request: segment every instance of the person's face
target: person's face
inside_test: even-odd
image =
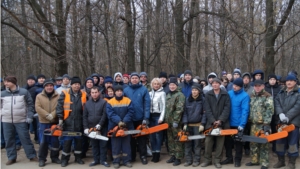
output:
[[[70,82],[71,81],[67,78],[63,78],[63,85],[68,85]]]
[[[192,89],[192,96],[195,97],[199,95],[199,90],[195,89]]]
[[[31,79],[28,79],[27,82],[28,86],[33,86],[35,84],[35,80]]]
[[[56,85],[61,85],[62,84],[62,80],[56,80]]]
[[[203,86],[204,88],[206,85],[206,83],[202,81],[201,83]]]
[[[222,84],[223,86],[227,86],[228,85],[228,81],[227,80],[223,80]]]
[[[296,81],[291,80],[287,80],[289,81],[286,81],[286,85],[288,89],[294,88],[296,84]]]
[[[240,77],[240,74],[238,73],[234,73],[234,79],[236,79]]]
[[[210,84],[212,83],[213,79],[213,77],[210,77],[208,80]]]
[[[52,84],[46,84],[44,88],[47,94],[48,93],[52,93],[54,90],[54,85]]]
[[[157,90],[161,88],[161,86],[159,82],[155,81],[152,83],[152,88],[155,90]]]
[[[123,77],[123,82],[126,84],[128,84],[129,80],[127,77]]]
[[[244,76],[243,81],[244,85],[246,85],[250,83],[250,78],[248,76]]]
[[[98,99],[100,95],[100,92],[96,89],[91,89],[91,97],[94,99]]]
[[[115,79],[116,82],[121,82],[122,80],[121,76],[119,75],[117,75]]]
[[[234,84],[233,85],[233,89],[234,91],[238,91],[242,88],[241,87]]]
[[[264,88],[265,87],[262,83],[262,85],[257,84],[255,85],[254,86],[254,90],[256,93],[260,93]]]
[[[274,85],[275,85],[277,81],[276,80],[275,78],[270,78],[269,80],[269,84],[273,86]]]
[[[186,81],[190,81],[192,78],[193,77],[189,74],[185,74],[184,77],[184,78]]]
[[[262,75],[260,74],[256,74],[255,77],[256,81],[257,80],[261,79]]]
[[[87,80],[86,85],[87,88],[89,89],[93,87],[94,85],[92,81],[93,80]]]
[[[227,77],[229,80],[230,82],[232,79],[232,74],[228,73],[227,76]]]
[[[170,83],[169,86],[170,91],[175,91],[177,89],[177,85],[173,83]]]
[[[73,91],[74,92],[78,92],[79,91],[81,86],[80,87],[80,83],[75,83],[71,85],[71,87]]]
[[[41,84],[43,84],[45,80],[45,78],[41,77],[38,79],[38,83]]]
[[[99,84],[102,85],[104,81],[104,78],[102,77],[100,77],[100,81]]]
[[[181,83],[184,82],[184,78],[181,78],[180,81]]]
[[[16,85],[11,82],[7,81],[4,81],[4,83],[5,87],[10,89],[16,86]]]
[[[160,79],[163,84],[165,83],[167,79],[165,77],[161,77]]]
[[[98,84],[98,77],[94,76],[93,79],[95,84]]]
[[[139,83],[139,79],[138,76],[132,76],[130,80],[131,80],[131,84],[133,84],[134,85]]]
[[[107,93],[109,97],[113,97],[114,95],[114,90],[113,92],[112,88],[108,88]]]
[[[213,90],[217,90],[220,89],[220,84],[217,82],[212,82],[212,86]]]
[[[108,86],[109,88],[109,86],[112,87],[112,83],[111,82],[107,82],[106,84],[105,82],[105,86],[106,90]]]
[[[123,91],[121,90],[117,90],[115,93],[116,97],[121,97],[123,95]]]
[[[143,75],[141,77],[140,75],[140,80],[143,82],[147,81],[147,76]]]

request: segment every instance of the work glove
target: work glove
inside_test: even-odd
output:
[[[187,129],[187,124],[185,124],[183,128],[184,131],[188,130]]]
[[[204,130],[204,126],[200,124],[199,129],[199,133],[203,132]]]
[[[219,121],[215,121],[214,124],[214,125],[218,125],[216,126],[220,127],[222,126],[222,121],[218,120]]]
[[[98,124],[94,127],[98,130],[101,130],[101,125]]]
[[[33,119],[31,118],[27,118],[26,121],[28,124],[32,123]]]
[[[32,116],[35,118],[38,118],[38,113],[36,113]]]
[[[173,128],[177,128],[178,127],[178,123],[174,122],[173,123]]]
[[[89,133],[89,129],[85,129],[84,132],[84,134],[88,135]]]
[[[118,124],[118,127],[121,128],[125,128],[126,126],[127,125],[123,122],[121,120]]]
[[[238,131],[243,131],[245,129],[241,126],[238,126]]]
[[[64,120],[60,119],[59,120],[58,126],[62,128],[63,126],[63,121]]]
[[[243,133],[243,127],[238,126],[240,127],[238,127],[238,132],[234,137],[235,140],[238,141],[242,141]]]
[[[265,135],[267,135],[271,134],[271,129],[269,125],[264,125],[263,127],[262,125],[262,130],[263,130]]]
[[[286,115],[284,113],[280,113],[279,117],[281,122],[286,123],[288,123],[289,120],[287,116],[286,118]]]
[[[143,126],[144,125],[148,125],[149,124],[149,120],[146,119],[142,121]]]
[[[46,117],[46,118],[48,121],[52,121],[53,119],[53,118],[52,114],[48,114]]]

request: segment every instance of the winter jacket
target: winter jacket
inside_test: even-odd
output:
[[[123,87],[124,90],[127,86],[128,88],[128,85],[123,83],[122,81],[120,82],[118,82],[114,81],[113,84],[113,88],[114,88],[119,85]]]
[[[27,117],[28,118],[33,118],[34,106],[34,104],[32,98],[30,94],[26,89],[22,88],[17,87],[15,91],[10,91],[7,87],[5,91],[1,91],[1,116],[2,122],[11,123],[19,123],[26,122]]]
[[[211,90],[207,92],[205,96],[205,104],[204,102],[205,112],[207,120],[205,128],[209,128],[212,127],[214,122],[218,120],[222,121],[222,127],[226,129],[230,127],[229,120],[230,113],[231,107],[230,97],[226,91],[222,90],[221,89],[218,97],[217,99],[213,90]]]
[[[101,125],[102,128],[107,128],[107,121],[106,106],[107,102],[104,100],[100,98],[99,98],[96,100],[92,99],[88,100],[84,106],[83,117],[83,127],[84,129],[88,129],[94,127],[98,124]]]
[[[56,108],[58,103],[59,95],[55,90],[50,99],[45,92],[45,90],[44,90],[39,94],[37,95],[35,105],[36,112],[38,113],[39,121],[41,123],[57,123],[58,121],[57,117],[56,116]],[[45,118],[47,117],[45,116],[49,115],[50,113],[53,117],[53,119],[51,122]]]
[[[259,70],[255,70],[252,74],[252,79],[253,79],[251,83],[250,82],[251,86],[254,86],[255,76],[257,74],[261,74],[261,80],[264,80],[264,72],[263,71],[258,69]]]
[[[186,98],[185,102],[184,111],[182,119],[182,123],[184,124],[193,123],[201,123],[203,126],[206,122],[206,120],[204,112],[204,99],[202,95],[201,93],[195,100],[192,96],[191,94],[188,98]]]
[[[67,131],[71,131],[82,132],[83,130],[83,111],[84,105],[83,107],[81,99],[82,93],[83,91],[79,91],[77,94],[77,96],[74,95],[74,93],[70,87],[69,93],[72,104],[70,105],[70,109],[72,110],[69,115],[64,121],[64,123],[63,130]],[[58,102],[57,108],[56,109],[57,117],[60,119],[64,119],[64,103],[65,95],[63,91],[60,95]]]
[[[230,126],[235,127],[241,126],[241,127],[245,128],[246,124],[248,120],[250,105],[250,96],[242,89],[238,91],[236,91],[232,90],[228,92],[231,102],[231,111],[229,121],[230,119]]]
[[[95,73],[94,73],[89,77],[94,78],[92,77],[97,77],[98,81],[98,84],[94,84],[95,86],[99,86],[98,85],[100,81],[100,77],[99,74]]]
[[[56,91],[59,95],[61,94],[63,90],[66,90],[70,88],[72,86],[70,84],[66,85],[62,84],[61,87],[57,88]]]
[[[36,87],[36,91],[34,92],[36,92],[35,96],[36,96],[43,91],[44,87],[43,88],[43,84],[36,83],[35,85]]]
[[[209,91],[213,89],[211,84],[209,82],[208,78],[210,75],[214,75],[216,77],[218,76],[213,72],[209,74],[208,73],[207,79],[208,85],[203,88],[203,93],[205,94]],[[226,91],[227,91],[225,87],[222,85],[220,86],[221,90]]]
[[[167,82],[165,82],[162,87],[163,87],[163,89],[166,95],[170,92],[169,85],[169,83]]]
[[[186,98],[188,98],[190,95],[192,90],[192,86],[194,83],[192,79],[190,82],[186,82],[186,80],[184,80],[184,82],[179,84],[180,88],[181,88],[181,92],[183,93]]]
[[[271,122],[272,117],[274,112],[274,105],[272,96],[267,92],[264,90],[263,90],[259,93],[258,94],[253,91],[252,95],[251,96],[251,100],[250,104],[251,106],[250,110],[249,121],[254,124],[265,124],[269,125]]]
[[[117,126],[120,121],[124,122],[125,123],[127,128],[130,130],[134,129],[133,123],[134,109],[133,105],[130,99],[126,97],[125,98],[123,95],[121,100],[117,100],[115,97],[108,101],[107,103],[106,110],[108,121],[108,130],[110,130]]]
[[[124,96],[128,97],[131,101],[134,108],[134,112],[133,121],[137,121],[142,120],[149,119],[150,115],[150,98],[148,90],[140,83],[135,85],[130,84],[129,86],[124,89]]]
[[[159,120],[163,121],[164,119],[165,114],[166,100],[166,95],[162,87],[156,91],[152,90],[149,94],[151,102],[150,113],[160,113],[160,115]]]
[[[144,84],[142,84],[148,91],[149,93],[152,89],[150,83],[147,82],[144,86]]]
[[[252,87],[250,83],[246,85],[244,85],[244,91],[250,96],[251,96],[254,89],[253,86]]]
[[[279,92],[280,92],[281,88],[277,83],[274,85],[273,86],[268,83],[270,82],[266,82],[265,85],[265,91],[267,91],[270,95],[271,93],[271,95],[273,98],[274,100]]]
[[[293,90],[288,93],[287,93],[286,89],[288,89],[285,87],[280,91],[275,99],[275,111],[278,116],[281,113],[283,113],[288,117],[289,121],[290,124],[294,124],[295,126],[300,127],[300,94],[298,90],[298,86],[296,85]]]
[[[180,127],[182,123],[182,117],[184,110],[185,97],[181,91],[182,90],[178,87],[175,91],[171,91],[167,94],[166,99],[166,109],[165,121],[171,126],[175,123],[179,124]]]
[[[27,83],[23,88],[24,88],[29,91],[29,92],[31,95],[33,102],[34,103],[35,103],[36,97],[36,91],[37,87],[34,85],[30,86],[29,87]]]

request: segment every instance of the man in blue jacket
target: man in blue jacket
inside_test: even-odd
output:
[[[130,82],[129,86],[124,89],[124,95],[129,98],[132,102],[134,109],[133,123],[135,128],[139,125],[143,124],[148,125],[149,121],[150,113],[150,97],[147,88],[142,85],[139,78],[139,74],[135,72],[133,72],[130,77]],[[136,148],[138,142],[138,146],[140,158],[143,164],[146,165],[148,162],[146,156],[147,158],[147,136],[141,136],[143,137],[132,138],[131,141],[131,153],[132,157],[131,160],[135,162],[136,154]]]
[[[238,78],[233,81],[233,90],[229,91],[228,93],[230,97],[231,103],[231,111],[229,119],[230,121],[230,125],[231,129],[238,129],[238,132],[243,133],[245,127],[248,120],[249,111],[250,105],[249,106],[250,101],[250,97],[249,96],[243,89],[243,82],[242,78]],[[223,164],[221,165],[233,163],[232,148],[234,144],[235,147],[235,167],[240,167],[241,165],[242,152],[243,148],[243,143],[239,141],[234,141],[231,136],[226,136],[224,146],[225,144],[226,150],[226,159],[220,163]]]
[[[179,85],[181,88],[182,93],[184,94],[187,99],[191,94],[192,86],[194,84],[193,81],[193,75],[191,70],[186,70],[184,73],[184,82]]]

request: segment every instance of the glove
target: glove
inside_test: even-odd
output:
[[[186,131],[187,127],[186,123],[183,128],[184,131]],[[174,123],[173,124],[174,126]]]
[[[118,124],[118,127],[121,128],[125,128],[126,126],[127,125],[123,122],[121,120]]]
[[[235,140],[238,141],[242,141],[243,134],[243,130],[238,130],[238,132],[234,137]]]
[[[32,116],[35,118],[37,118],[38,117],[38,113],[36,113]]]
[[[146,119],[142,121],[143,126],[144,125],[148,125],[149,124],[149,120]]]
[[[281,122],[286,123],[288,123],[289,120],[284,113],[280,113],[279,117]]]
[[[94,127],[98,130],[101,130],[101,125],[98,124]]]
[[[238,131],[243,130],[244,130],[244,128],[240,126],[238,126]]]
[[[87,136],[89,133],[89,129],[85,129],[84,132]]]
[[[269,125],[265,125],[262,127],[262,131],[263,130],[265,135],[267,135],[271,134],[271,129]]]
[[[33,119],[31,118],[27,118],[26,121],[28,124],[32,123]]]
[[[174,122],[173,123],[173,128],[177,128],[178,127],[178,123]]]
[[[214,124],[214,125],[218,125],[216,126],[220,127],[222,126],[222,121],[218,120],[219,121],[215,121]]]
[[[53,118],[52,114],[48,114],[46,117],[46,118],[48,121],[52,121],[53,119]]]
[[[59,119],[59,124],[58,125],[59,127],[63,127],[63,120],[61,119]]]
[[[204,131],[204,127],[205,126],[201,125],[199,127],[199,133],[203,132]]]

